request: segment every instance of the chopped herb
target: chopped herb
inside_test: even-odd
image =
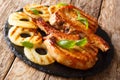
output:
[[[32,43],[28,41],[23,41],[25,42],[21,42],[21,43],[24,47],[31,48],[33,47],[33,43]]]
[[[83,39],[76,41],[76,45],[79,46],[83,47],[84,46],[86,45],[88,41],[87,42],[87,38],[83,38]]]
[[[75,9],[75,10],[77,13],[77,20],[84,24],[86,27],[87,30],[88,28],[88,20],[85,18],[81,17],[80,12],[81,11],[79,11]]]
[[[36,15],[40,14],[39,13],[39,11],[34,8],[30,8],[31,11]]]
[[[68,49],[70,49],[74,47],[75,45],[75,41],[67,40],[60,40],[59,42],[58,40],[58,45],[63,48]]]
[[[64,3],[59,3],[58,2],[57,7],[66,6],[68,4]]]
[[[57,44],[61,47],[67,49],[73,49],[75,45],[78,46],[82,47],[86,45],[88,41],[87,42],[87,38],[83,38],[83,39],[75,41],[71,40],[62,40],[58,41],[58,43]]]

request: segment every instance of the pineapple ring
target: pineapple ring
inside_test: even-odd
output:
[[[26,5],[23,9],[24,13],[25,13],[31,17],[33,18],[37,18],[41,17],[46,21],[50,20],[49,19],[50,13],[49,15],[48,7],[46,6],[41,5],[37,4],[28,4],[30,5]],[[34,12],[30,9],[33,8],[39,12],[39,14],[34,14]]]
[[[32,48],[26,48],[25,46],[24,51],[24,53],[27,58],[31,61],[40,65],[48,65],[54,63],[52,62],[56,62],[55,61],[51,56],[48,51],[47,53],[43,55],[39,54],[36,50],[36,48],[41,48],[46,50],[46,46],[43,44],[38,44],[41,46],[35,46]]]
[[[9,16],[9,17],[8,21],[10,25],[19,26],[23,28],[37,28],[37,27],[33,21],[31,20],[33,19],[24,13],[22,12],[15,12],[13,13]]]
[[[42,43],[42,37],[40,33],[35,29],[22,28],[17,26],[12,26],[14,27],[11,27],[8,33],[8,36],[11,42],[15,44],[15,45],[22,46],[21,42],[28,41],[34,44]],[[27,34],[27,37],[26,35],[25,37],[21,35],[24,34],[22,35]]]

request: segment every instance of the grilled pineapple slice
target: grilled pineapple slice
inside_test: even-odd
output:
[[[22,28],[18,26],[15,26],[11,27],[8,33],[8,36],[11,42],[15,44],[15,45],[22,46],[21,42],[28,41],[34,44],[37,44],[42,42],[42,37],[40,33],[35,29]],[[27,35],[26,34],[28,35],[24,37],[24,36],[21,35],[25,35],[23,34]]]
[[[36,45],[35,47],[31,48],[26,48],[25,46],[24,51],[24,53],[27,58],[31,61],[40,65],[46,65],[54,63],[55,61],[51,56],[47,50],[47,53],[43,55],[42,56],[42,51],[41,54],[37,52],[36,51],[37,48],[45,49],[46,51],[46,46],[43,44],[39,44],[38,46]]]
[[[15,12],[13,13],[12,13],[9,17],[8,21],[10,25],[19,26],[23,28],[37,28],[37,27],[34,22],[33,22],[31,17],[27,16],[25,13],[21,12]]]
[[[48,8],[49,7],[37,4],[28,4],[30,5],[26,5],[23,9],[23,10],[25,13],[33,18],[37,18],[41,17],[46,21],[50,20],[49,19],[50,13],[49,15]]]

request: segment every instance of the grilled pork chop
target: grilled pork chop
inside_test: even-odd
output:
[[[80,29],[81,31],[81,27],[83,31],[85,31],[89,32],[88,31],[94,32],[92,33],[96,32],[97,27],[98,29],[98,24],[96,19],[90,16],[81,10],[71,5],[67,5],[69,6],[65,6],[59,9],[54,13],[52,14],[49,20],[49,21],[51,25],[56,25],[54,26],[58,28],[62,26],[67,26],[65,25],[72,27],[73,27],[73,24],[76,25],[74,27],[78,29],[79,30]],[[78,15],[76,11],[79,11],[81,16],[87,19],[89,24],[89,28],[86,30],[86,29],[85,25],[81,23],[81,22],[77,20]]]
[[[97,20],[96,20],[88,15],[87,16],[84,12],[77,8],[71,5],[67,5],[69,6],[65,6],[56,11],[53,15],[52,13],[52,17],[51,15],[49,22],[50,20],[50,24],[52,24],[54,28],[55,27],[56,29],[60,29],[59,30],[67,33],[68,34],[77,34],[81,35],[81,34],[89,39],[90,43],[94,44],[94,45],[103,51],[107,51],[109,48],[108,44],[100,37],[94,34],[97,28],[98,24],[97,25]],[[86,29],[86,26],[79,21],[76,20],[77,16],[76,10],[80,11],[80,14],[84,17],[88,19],[89,27],[90,28]],[[67,30],[69,31],[66,31]]]
[[[54,35],[49,35],[49,38],[46,38],[46,40],[44,42],[45,45],[47,45],[47,49],[51,55],[57,62],[69,67],[77,69],[80,69],[85,70],[90,68],[94,66],[97,60],[97,57],[98,49],[93,46],[90,45],[88,46],[83,47],[79,48],[81,47],[77,48],[79,49],[75,48],[71,50],[67,50],[60,47],[56,44],[56,39],[52,36]]]

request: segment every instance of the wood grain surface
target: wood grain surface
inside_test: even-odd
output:
[[[120,42],[119,44],[120,38],[120,15],[120,1],[118,0],[0,0],[0,80],[119,80],[120,78]],[[27,4],[32,3],[37,3],[51,5],[58,3],[60,2],[63,2],[72,4],[82,9],[89,14],[97,18],[100,26],[108,33],[111,39],[115,49],[115,55],[111,65],[106,70],[101,73],[97,74],[94,76],[82,78],[66,78],[50,75],[43,72],[37,70],[29,66],[19,59],[14,56],[14,55],[9,48],[5,41],[3,31],[4,25],[9,15],[17,10],[21,8]]]
[[[120,39],[120,21],[119,23],[120,19],[120,15],[119,17],[120,13],[120,1],[118,0],[103,0],[103,1],[100,14],[99,21],[99,25],[101,25],[102,29],[104,29],[109,35],[111,39],[112,43],[113,44],[115,49],[114,58],[111,65],[107,68],[109,69],[107,69],[101,73],[96,75],[97,76],[89,77],[88,76],[87,80],[120,80],[120,41],[119,43]]]

